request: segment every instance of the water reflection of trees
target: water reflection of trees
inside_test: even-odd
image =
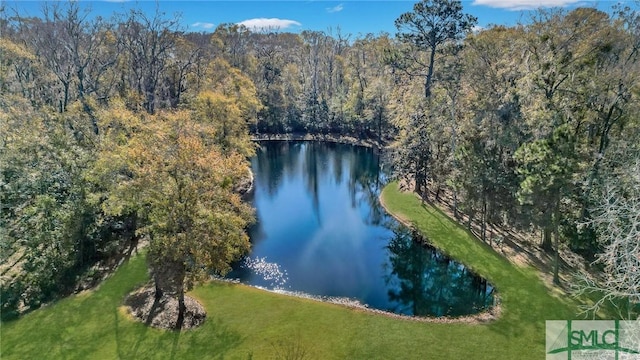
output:
[[[319,216],[320,188],[326,177],[333,176],[333,181],[337,184],[343,183],[346,174],[348,189],[352,207],[364,206],[371,210],[365,221],[370,224],[379,225],[386,219],[383,209],[379,204],[378,197],[384,183],[380,179],[385,175],[380,173],[380,156],[373,149],[362,147],[323,142],[272,141],[262,143],[261,147],[253,161],[253,165],[257,183],[262,184],[266,190],[269,197],[274,197],[285,178],[301,173],[305,186],[311,197],[314,212]]]
[[[255,182],[265,187],[267,194],[271,197],[275,196],[280,185],[284,179],[286,174],[290,174],[297,169],[298,159],[302,148],[302,144],[288,141],[269,141],[261,144],[254,159],[252,159],[252,166],[254,170]]]
[[[388,293],[390,302],[397,304],[391,311],[418,316],[456,316],[474,313],[493,304],[492,288],[485,280],[473,274],[463,266],[440,253],[431,247],[413,239],[418,234],[413,234],[403,227],[398,227],[394,232],[394,236],[387,246],[389,254],[388,264],[390,273],[385,280],[389,288]]]
[[[386,217],[383,209],[378,199],[383,183],[380,179],[385,175],[381,173],[380,156],[376,153],[374,149],[359,147],[354,152],[357,160],[350,163],[351,167],[350,176],[350,184],[349,188],[351,200],[354,208],[358,201],[363,201],[366,209],[370,209],[369,217],[365,220],[370,224],[377,225],[381,224]]]
[[[306,143],[304,152],[303,167],[304,171],[302,173],[307,190],[311,195],[312,207],[318,221],[320,221],[321,217],[319,213],[320,209],[320,197],[319,190],[322,176],[327,176],[327,158],[329,151],[325,143]]]

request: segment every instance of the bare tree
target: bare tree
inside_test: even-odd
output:
[[[173,109],[177,108],[181,101],[181,95],[189,88],[188,75],[204,66],[204,54],[201,48],[181,36],[176,39],[175,48],[175,54],[169,62],[164,80],[166,95],[165,97],[168,98],[169,104]],[[197,85],[197,81],[192,81],[193,85]]]
[[[38,56],[46,67],[53,73],[61,86],[60,97],[57,101],[57,106],[60,112],[65,112],[71,96],[71,86],[74,79],[74,66],[71,54],[67,47],[64,46],[68,39],[67,28],[61,23],[55,21],[60,12],[59,6],[57,5],[43,7],[43,19],[20,19],[20,26],[21,30],[28,34],[28,40]],[[77,10],[77,4],[73,3],[70,6],[69,11]]]
[[[42,10],[43,18],[22,19],[18,18],[19,29],[26,34],[26,42],[31,45],[42,63],[54,75],[61,88],[57,106],[60,112],[66,111],[69,103],[77,99],[82,101],[87,112],[92,112],[85,98],[97,92],[98,99],[105,99],[109,96],[110,88],[106,74],[116,63],[119,53],[111,28],[113,24],[98,17],[89,19],[90,9],[82,10],[77,2],[71,2],[67,4],[56,3],[52,5],[46,4]],[[97,133],[97,125],[94,120],[93,129]],[[108,85],[103,90],[103,83]]]
[[[630,312],[634,305],[640,304],[640,157],[636,156],[632,161],[630,166],[622,167],[620,172],[609,177],[606,181],[600,204],[593,210],[593,217],[589,224],[597,229],[600,241],[603,245],[603,250],[597,257],[597,262],[604,266],[603,278],[599,281],[582,277],[583,281],[579,288],[578,294],[597,292],[601,294],[600,299],[592,306],[584,310],[589,311],[596,311],[603,305],[608,302],[616,303],[622,300],[627,302],[627,306],[621,310],[627,312],[619,314],[627,319],[633,316]]]
[[[121,26],[121,40],[125,53],[126,61],[129,69],[128,80],[129,86],[143,97],[143,107],[149,113],[154,114],[157,104],[161,81],[166,77],[171,58],[175,56],[176,40],[179,28],[179,21],[177,17],[166,19],[165,14],[157,10],[151,17],[139,10],[133,10],[125,24]]]

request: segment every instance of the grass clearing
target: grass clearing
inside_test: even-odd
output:
[[[0,355],[1,359],[176,359],[253,359],[292,358],[313,359],[544,359],[545,320],[575,318],[575,304],[571,300],[552,295],[543,284],[535,269],[515,266],[476,239],[440,211],[427,204],[423,205],[413,194],[400,193],[394,183],[386,187],[382,196],[389,211],[411,221],[433,244],[485,277],[499,290],[503,307],[501,319],[488,324],[450,324],[428,323],[397,319],[311,300],[284,296],[241,285],[214,282],[198,287],[189,294],[201,302],[209,314],[204,325],[195,330],[176,332],[148,328],[130,318],[120,307],[125,295],[148,280],[144,256],[135,256],[93,292],[69,297],[10,322],[2,323],[0,330]]]

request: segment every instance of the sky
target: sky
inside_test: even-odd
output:
[[[396,0],[392,1],[337,1],[301,0],[277,1],[273,0],[251,1],[136,1],[122,0],[88,1],[79,0],[82,7],[91,7],[91,14],[107,17],[114,13],[126,13],[129,9],[137,7],[146,12],[154,12],[157,7],[168,16],[179,14],[183,28],[187,31],[204,32],[213,32],[216,26],[225,23],[240,23],[252,29],[277,28],[283,31],[299,32],[305,30],[331,31],[334,35],[339,27],[341,33],[355,35],[378,34],[384,32],[395,35],[394,21],[404,12],[411,11],[415,1]],[[611,0],[592,1],[582,0],[463,0],[463,12],[478,17],[478,26],[485,28],[491,25],[514,25],[521,21],[526,22],[532,10],[541,7],[562,7],[569,10],[581,6],[597,7],[607,12],[619,1]],[[23,16],[40,16],[43,2],[37,1],[16,1],[0,0],[0,4],[4,4],[10,15],[16,11]],[[632,6],[634,1],[621,1]]]

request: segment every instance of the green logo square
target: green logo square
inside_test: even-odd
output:
[[[640,321],[610,320],[548,320],[546,324],[546,360],[553,360],[567,359],[571,360],[594,359],[613,359],[617,360],[630,359],[640,359]]]

